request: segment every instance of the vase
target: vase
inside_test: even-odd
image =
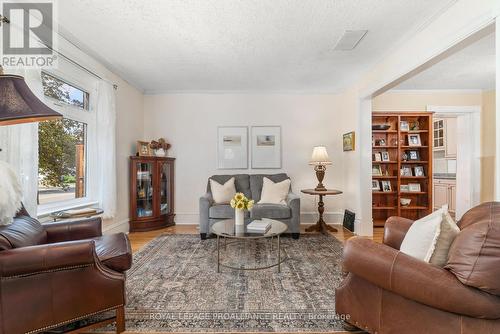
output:
[[[154,152],[156,156],[161,157],[165,157],[166,155],[166,151],[162,148],[155,150],[155,152]]]
[[[239,209],[235,209],[235,225],[240,226],[244,225],[244,210]]]

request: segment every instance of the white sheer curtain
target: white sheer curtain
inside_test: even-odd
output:
[[[117,200],[116,185],[116,123],[115,92],[113,85],[103,80],[98,83],[97,116],[97,152],[98,160],[97,164],[98,172],[98,179],[97,188],[100,205],[104,211],[103,218],[113,218],[116,213],[116,204]]]
[[[30,215],[36,217],[37,211],[38,171],[38,123],[27,123],[23,124],[4,126],[0,126],[0,147],[2,150],[0,153],[0,160],[9,163],[17,174],[19,178],[23,192],[23,203]],[[43,101],[43,88],[41,78],[41,71],[36,69],[29,70],[7,71],[10,74],[15,74],[24,76],[26,83],[36,96]]]

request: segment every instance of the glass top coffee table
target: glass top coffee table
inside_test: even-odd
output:
[[[220,273],[220,266],[237,270],[262,270],[278,266],[278,272],[281,272],[281,263],[285,260],[281,258],[281,248],[280,235],[284,233],[288,228],[287,225],[280,221],[269,219],[263,219],[261,220],[271,223],[271,228],[265,233],[256,233],[247,231],[247,225],[254,220],[252,219],[246,219],[244,225],[235,225],[234,219],[228,219],[217,222],[211,226],[211,230],[217,237],[217,272]],[[275,236],[277,240],[277,262],[264,266],[250,268],[241,266],[238,267],[229,265],[221,262],[220,238],[224,239],[224,247],[228,246],[227,239],[233,239],[231,243],[250,241],[268,238],[271,243],[271,253],[273,250],[273,243]]]

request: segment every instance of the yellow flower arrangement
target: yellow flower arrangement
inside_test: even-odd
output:
[[[250,200],[242,193],[236,193],[232,200],[230,202],[231,207],[236,209],[243,210],[251,210],[254,204],[254,200]]]

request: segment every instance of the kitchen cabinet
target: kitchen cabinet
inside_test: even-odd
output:
[[[457,140],[456,142],[457,134],[457,118],[446,118],[444,119],[438,119],[433,122],[434,127],[433,130],[433,151],[444,151],[444,158],[456,158],[457,152]]]
[[[448,210],[453,217],[455,215],[456,207],[456,180],[452,179],[435,179],[433,185],[433,206],[434,210],[440,209],[443,205],[448,204]]]

